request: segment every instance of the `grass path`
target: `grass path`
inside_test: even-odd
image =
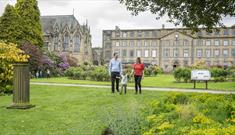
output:
[[[145,77],[142,83],[143,87],[150,87],[169,88],[173,88],[192,89],[193,87],[193,83],[176,83],[172,75],[166,75],[162,74],[164,75],[159,75],[156,77]],[[78,84],[105,85],[110,85],[110,82],[100,82],[96,81],[78,80],[72,80],[68,79],[65,77],[62,77],[58,78],[54,78],[46,79],[48,78],[36,79],[31,79],[31,82],[37,82],[56,83],[74,84]],[[216,90],[231,91],[235,91],[235,82],[216,82],[218,83],[213,82],[209,82],[208,85],[208,89],[211,90]],[[204,89],[205,87],[205,83],[197,83],[196,88],[199,89]],[[130,86],[134,86],[134,84],[132,83],[127,84]]]

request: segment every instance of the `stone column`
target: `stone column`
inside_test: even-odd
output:
[[[29,71],[29,64],[27,63],[15,63],[17,64],[13,64],[14,68],[13,81],[13,104],[6,108],[9,109],[28,109],[34,107],[34,105],[31,105],[30,102],[30,87],[29,78],[30,80]]]

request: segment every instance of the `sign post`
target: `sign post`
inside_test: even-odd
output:
[[[206,85],[206,89],[208,89],[208,82],[211,78],[211,74],[209,70],[192,70],[191,73],[191,80],[195,81],[194,82],[194,90],[196,87],[196,81],[205,81]]]

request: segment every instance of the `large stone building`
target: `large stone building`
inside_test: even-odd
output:
[[[54,16],[41,16],[41,21],[43,29],[44,37],[44,42],[45,46],[44,47],[50,51],[52,51],[60,54],[63,53],[74,57],[78,59],[78,63],[81,64],[85,62],[91,63],[93,62],[92,57],[92,49],[91,38],[90,29],[87,23],[83,25],[80,25],[76,18],[72,15],[58,15]]]
[[[93,49],[92,47],[93,57],[93,64],[96,65],[102,65],[103,63],[103,49],[100,47],[94,47]]]
[[[134,63],[136,58],[140,56],[145,64],[155,64],[160,66],[165,72],[169,72],[180,66],[181,67],[190,65],[194,64],[197,60],[205,60],[208,66],[213,65],[230,66],[235,64],[235,27],[233,26],[228,28],[220,28],[220,31],[214,31],[213,33],[209,33],[202,29],[198,33],[192,34],[190,30],[183,28],[174,28],[150,29],[130,29],[122,30],[118,27],[113,30],[103,30],[103,54],[104,60],[107,64],[111,58],[113,53],[117,52],[124,63]]]

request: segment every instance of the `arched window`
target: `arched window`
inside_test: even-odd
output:
[[[63,51],[68,51],[69,47],[69,38],[68,33],[65,33],[64,38],[63,47]]]
[[[80,38],[79,34],[75,34],[74,39],[74,50],[75,52],[79,52],[80,50]]]
[[[58,51],[58,35],[55,35],[54,40],[54,50],[57,51]]]

